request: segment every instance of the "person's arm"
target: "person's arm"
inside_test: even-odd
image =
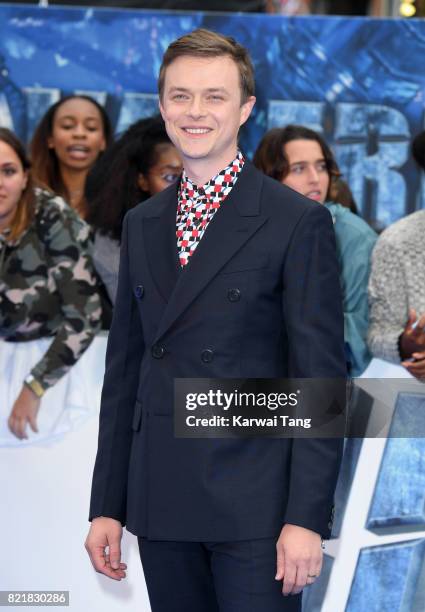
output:
[[[87,551],[96,570],[114,579],[125,577],[125,567],[120,562],[120,550],[119,545],[122,531],[121,526],[125,526],[128,470],[129,459],[132,437],[132,422],[139,378],[139,370],[145,347],[141,322],[130,278],[128,244],[128,219],[131,210],[124,219],[121,248],[118,287],[111,329],[109,334],[106,358],[106,368],[102,393],[99,428],[98,448],[93,476],[89,518],[92,522],[86,542]],[[105,548],[109,545],[112,558],[108,559],[105,554]]]
[[[366,230],[363,234],[358,228],[353,228],[344,234],[344,239],[340,244],[340,252],[344,321],[344,334],[345,342],[348,346],[349,360],[351,367],[350,376],[360,376],[367,366],[370,359],[370,355],[367,344],[367,338],[369,314],[368,297],[368,282],[370,271],[371,256],[377,236]]]
[[[408,307],[408,290],[403,265],[403,259],[397,248],[386,240],[384,235],[378,241],[373,251],[368,291],[369,291],[369,319],[368,342],[371,353],[376,357],[395,363],[400,363],[399,339],[405,328],[409,316]]]
[[[324,207],[317,206],[308,209],[299,222],[293,236],[286,259],[283,277],[283,305],[289,345],[289,376],[300,378],[346,378],[344,346],[342,301],[334,231],[331,216]],[[307,577],[320,574],[322,555],[320,546],[321,538],[329,537],[332,525],[333,497],[342,455],[343,439],[313,439],[293,439],[292,448],[289,493],[284,525],[277,544],[277,579],[284,579],[283,590],[285,594],[298,592],[313,579]]]
[[[36,418],[40,403],[41,394],[55,384],[78,360],[89,346],[100,327],[101,311],[100,302],[96,287],[96,281],[88,248],[88,228],[84,223],[73,218],[71,213],[60,215],[53,211],[57,218],[51,223],[46,223],[43,238],[43,244],[46,251],[49,272],[53,275],[60,302],[60,313],[51,313],[52,318],[61,316],[62,321],[49,348],[41,359],[30,372],[36,392],[24,384],[14,404],[8,422],[9,430],[20,439],[27,438],[26,430],[28,423],[34,432],[37,432]]]
[[[54,223],[48,225],[44,238],[44,244],[47,255],[47,264],[56,284],[56,290],[60,297],[62,323],[56,331],[54,339],[47,352],[36,366],[30,372],[45,390],[54,385],[79,359],[91,343],[100,328],[101,316],[100,300],[97,290],[97,283],[89,250],[89,236],[88,227],[82,221],[74,219],[71,211],[57,217]]]

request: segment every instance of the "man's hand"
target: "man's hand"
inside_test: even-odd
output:
[[[405,368],[406,359],[414,358],[413,353],[425,351],[425,335],[424,331],[425,325],[425,314],[422,314],[418,321],[416,310],[410,308],[409,313],[409,317],[400,339],[400,353],[402,360],[402,364]]]
[[[121,562],[121,549],[122,527],[121,523],[114,519],[106,517],[98,517],[93,520],[85,543],[85,547],[88,553],[93,566],[96,571],[106,576],[115,580],[120,580],[126,577],[127,564]],[[105,547],[109,548],[108,553]]]
[[[40,404],[40,400],[31,389],[24,385],[18,397],[15,402],[8,420],[8,426],[11,432],[19,439],[27,439],[28,437],[26,430],[27,424],[29,424],[33,432],[38,433],[38,431],[36,419]]]
[[[286,524],[283,528],[276,545],[277,553],[277,567],[276,580],[283,580],[282,594],[287,595],[300,593],[305,586],[313,583],[320,574],[322,566],[323,553],[321,546],[321,538],[318,533],[302,527],[290,524]]]

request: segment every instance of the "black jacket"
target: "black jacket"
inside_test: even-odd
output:
[[[330,532],[333,495],[341,456],[342,440],[274,439],[178,439],[173,434],[173,378],[178,377],[266,378],[283,377],[345,377],[342,307],[332,219],[326,209],[263,175],[247,161],[235,186],[213,218],[186,269],[180,270],[176,247],[176,215],[177,189],[174,185],[128,212],[124,224],[118,292],[108,345],[100,420],[99,445],[93,479],[90,517],[107,516],[120,520],[130,532],[153,539],[197,541],[230,541],[278,536],[284,522],[300,525],[328,537]],[[240,300],[229,299],[229,290],[238,289]]]

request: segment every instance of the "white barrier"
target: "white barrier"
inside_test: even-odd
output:
[[[106,337],[97,337],[81,359],[72,376],[74,404],[61,411],[54,406],[53,414],[41,414],[47,407],[47,402],[40,410],[40,441],[34,435],[29,442],[14,441],[2,428],[0,452],[0,521],[2,537],[2,558],[0,576],[0,590],[58,590],[71,592],[69,609],[73,612],[135,612],[151,612],[135,537],[125,532],[123,540],[123,559],[129,566],[127,578],[119,583],[98,574],[93,570],[83,545],[89,526],[87,522],[92,471],[97,447],[98,416],[100,392],[103,377]],[[3,424],[11,406],[2,393],[0,411]],[[10,345],[0,341],[0,364],[2,351],[10,353]],[[6,372],[2,368],[1,373],[3,385]],[[28,606],[21,606],[21,610],[34,610]],[[21,350],[25,345],[13,345]],[[63,383],[66,387],[70,381],[64,379]]]
[[[124,530],[122,556],[129,568],[126,580],[117,583],[94,572],[83,546],[89,524],[87,520],[92,472],[97,445],[98,415],[106,345],[106,337],[97,337],[74,370],[71,380],[62,380],[65,390],[59,392],[67,407],[61,410],[54,404],[49,414],[40,412],[40,430],[39,439],[34,436],[27,442],[18,442],[10,436],[4,426],[11,402],[10,382],[4,380],[5,372],[1,370],[3,390],[1,394],[0,418],[3,422],[0,439],[0,523],[2,527],[2,559],[0,577],[0,590],[70,591],[70,611],[75,612],[135,612],[151,612],[135,537]],[[328,542],[326,553],[335,558],[322,612],[334,612],[345,609],[359,553],[362,547],[421,537],[425,534],[416,532],[384,536],[378,536],[365,529],[366,517],[373,492],[385,443],[385,438],[364,440],[339,539]],[[402,368],[374,360],[367,373],[371,377],[402,378],[406,373]],[[5,351],[11,350],[0,341],[0,365]],[[47,401],[42,409],[48,411]]]

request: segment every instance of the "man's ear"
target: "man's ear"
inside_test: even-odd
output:
[[[166,120],[165,117],[165,111],[161,100],[160,98],[158,104],[160,113],[164,121]]]
[[[250,115],[255,104],[256,100],[255,96],[251,96],[241,105],[240,118],[240,123],[239,125],[241,126],[246,122]]]

